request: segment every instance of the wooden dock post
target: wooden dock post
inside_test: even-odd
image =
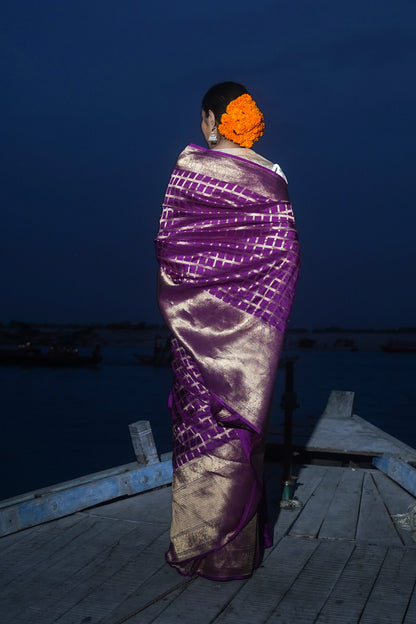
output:
[[[159,462],[159,459],[150,423],[151,422],[142,420],[144,421],[138,421],[128,425],[133,446],[137,461],[141,465],[150,465]]]

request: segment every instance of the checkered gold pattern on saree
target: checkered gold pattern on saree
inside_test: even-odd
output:
[[[174,355],[173,368],[175,375],[175,379],[172,390],[172,413],[174,446],[173,461],[176,468],[207,453],[234,439],[238,439],[238,434],[234,429],[223,426],[215,416],[225,409],[211,396],[203,381],[195,362],[175,338],[172,342],[172,351]]]
[[[290,309],[297,277],[298,253],[298,242],[292,209],[288,202],[273,200],[241,185],[216,179],[192,171],[174,170],[167,190],[158,238],[159,244],[165,253],[164,269],[176,283],[186,282],[206,286],[211,294],[276,326],[283,331]]]

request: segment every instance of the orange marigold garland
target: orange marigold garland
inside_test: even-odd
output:
[[[218,129],[222,136],[231,141],[243,147],[250,148],[257,139],[263,134],[264,128],[263,116],[256,104],[249,94],[243,94],[228,104],[226,111],[221,118],[221,122]]]

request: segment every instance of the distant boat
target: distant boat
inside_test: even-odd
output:
[[[158,366],[156,367],[170,366],[172,357],[170,343],[170,336],[163,339],[159,334],[154,337],[154,349],[152,355],[135,353],[134,355],[141,364],[145,365]]]
[[[311,338],[305,337],[306,338],[301,338],[298,342],[298,347],[304,349],[311,349],[315,347],[316,347],[317,342],[316,340]]]
[[[8,366],[13,365],[29,367],[74,368],[95,368],[102,360],[102,358],[99,346],[95,347],[91,355],[80,355],[78,349],[62,347],[52,347],[46,352],[28,343],[14,349],[4,348],[0,350],[0,365],[4,365]]]
[[[354,340],[345,338],[339,338],[335,340],[334,345],[334,349],[339,350],[353,351],[357,351],[357,347],[355,344]]]
[[[161,367],[170,365],[170,361],[169,358],[162,359],[158,359],[153,355],[134,353],[134,357],[137,359],[140,364],[144,365]]]
[[[381,346],[381,350],[392,353],[416,353],[416,341],[396,341],[392,340],[386,344]]]

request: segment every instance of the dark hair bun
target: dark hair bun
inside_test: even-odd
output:
[[[215,85],[209,89],[203,98],[202,103],[202,109],[207,116],[210,109],[213,113],[218,126],[220,124],[222,116],[226,111],[228,104],[235,99],[244,94],[249,93],[247,89],[241,84],[233,82],[224,82]]]

